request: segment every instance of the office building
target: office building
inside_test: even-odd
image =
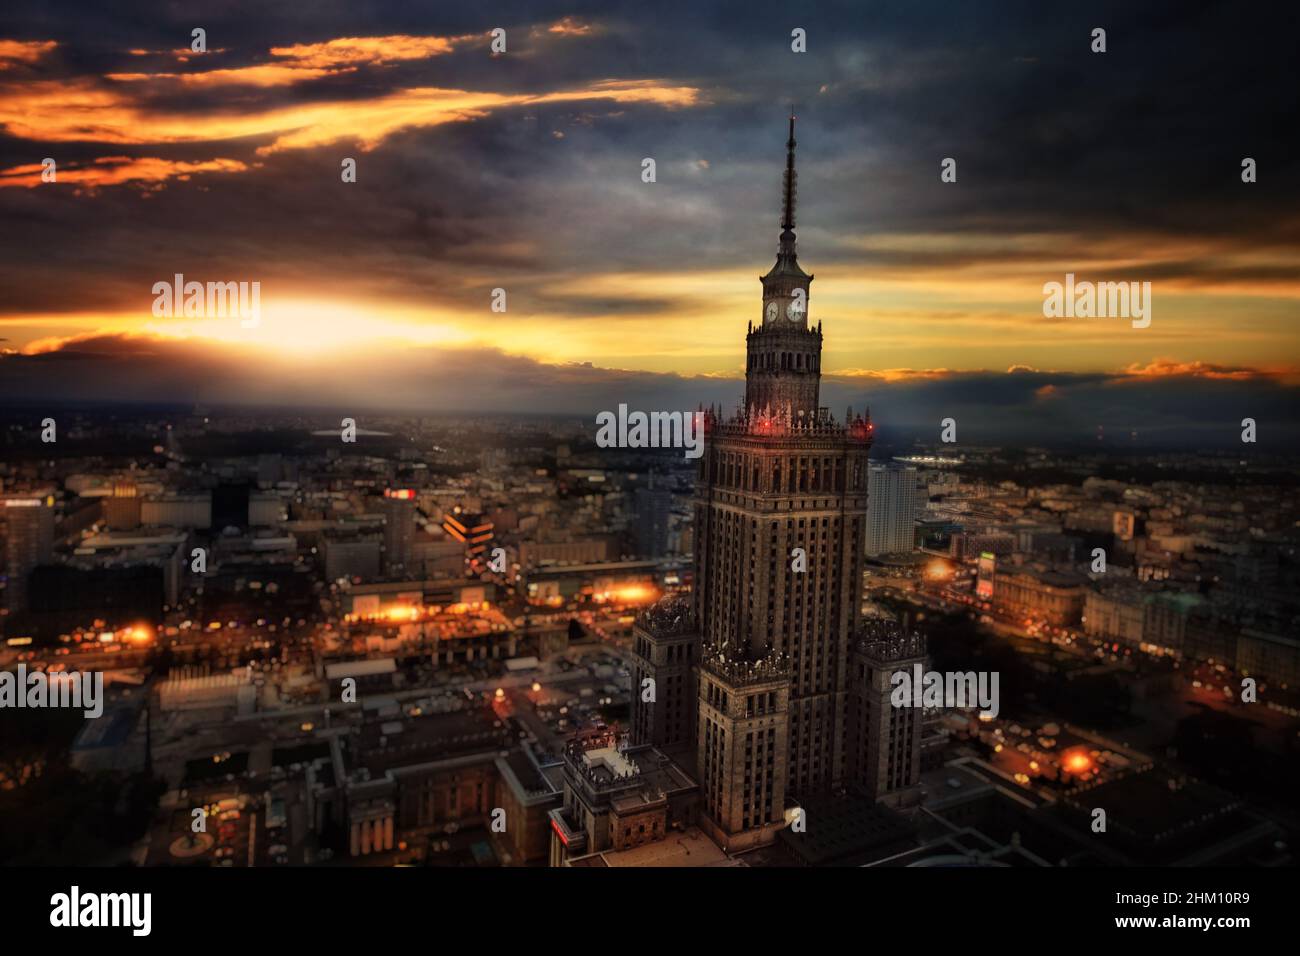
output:
[[[23,496],[7,498],[4,502],[6,525],[6,604],[10,612],[25,610],[28,605],[28,587],[31,574],[38,566],[50,563],[53,558],[54,524],[53,498]]]
[[[887,554],[909,553],[914,550],[915,522],[919,499],[919,489],[915,467],[892,464],[871,464],[868,477],[867,555],[872,557]]]

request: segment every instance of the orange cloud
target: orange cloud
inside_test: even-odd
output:
[[[186,73],[111,73],[106,78],[120,82],[169,82],[197,88],[233,85],[261,87],[280,87],[318,78],[351,72],[363,65],[383,66],[393,62],[425,59],[452,52],[456,46],[481,38],[475,35],[455,37],[393,35],[378,37],[357,37],[339,38],[320,43],[274,47],[269,52],[281,61],[241,67]],[[148,50],[132,50],[135,55],[149,54]]]
[[[573,102],[604,99],[619,103],[648,103],[671,108],[696,105],[700,92],[693,87],[669,86],[650,80],[597,82],[582,88],[543,94],[509,94],[434,88],[407,89],[368,99],[302,104],[241,113],[150,111],[120,89],[106,89],[84,80],[70,83],[43,81],[10,91],[0,102],[0,122],[11,136],[42,142],[91,142],[136,145],[216,141],[244,137],[273,137],[273,142],[258,149],[260,153],[319,146],[350,139],[370,150],[400,130],[438,125],[485,115],[492,110],[536,103]]]
[[[106,90],[86,79],[66,81],[39,81],[8,90],[0,100],[0,123],[11,136],[39,141],[91,141],[127,143],[140,141],[119,131],[143,119],[143,115],[130,106],[128,99],[112,90]],[[54,117],[53,111],[63,115]]]
[[[372,64],[383,64],[387,62],[424,59],[452,52],[455,46],[479,38],[474,35],[451,38],[432,36],[391,35],[382,37],[359,37],[339,38],[316,44],[300,44],[284,47],[274,47],[270,51],[273,56],[288,58],[300,66],[327,69],[345,65]]]
[[[583,36],[592,35],[596,29],[591,25],[583,22],[572,16],[567,16],[547,27],[546,32],[553,35],[566,36]]]
[[[56,184],[74,183],[92,188],[134,182],[161,182],[174,178],[187,182],[194,173],[215,172],[243,172],[250,167],[238,160],[220,158],[197,162],[172,161],[154,157],[139,157],[114,156],[97,158],[89,165],[62,167],[57,168]],[[43,166],[39,164],[29,164],[0,170],[0,187],[34,187],[43,185],[41,177]]]
[[[29,41],[7,40],[0,39],[0,70],[8,69],[17,64],[29,65],[38,61],[58,46],[57,41]]]
[[[170,56],[182,62],[188,62],[193,55],[211,56],[228,52],[230,48],[211,48],[203,54],[196,54],[190,47],[180,47],[182,48],[152,50],[143,48],[132,48],[126,52],[131,56],[144,56],[159,55]]]
[[[112,350],[128,351],[114,347],[136,343],[147,344],[156,341],[157,337],[151,335],[125,331],[109,333],[97,330],[92,332],[47,336],[32,341],[20,351],[11,353],[29,356],[42,355],[80,346],[89,346],[85,351],[107,353]]]
[[[927,369],[894,368],[890,369],[871,369],[851,368],[827,374],[827,377],[871,378],[888,383],[904,381],[943,379],[958,373],[954,370],[945,368]]]
[[[1171,377],[1186,376],[1214,379],[1245,381],[1268,377],[1278,374],[1285,374],[1286,370],[1272,372],[1255,369],[1226,367],[1199,361],[1187,361],[1181,362],[1165,358],[1158,358],[1146,364],[1134,363],[1121,370],[1119,374],[1122,378],[1148,380]]]
[[[370,100],[296,107],[266,115],[265,120],[278,131],[274,142],[257,150],[261,154],[319,146],[343,140],[357,140],[365,151],[374,148],[391,136],[405,129],[428,127],[485,116],[493,110],[529,104],[607,99],[621,103],[649,103],[666,107],[689,106],[697,102],[698,91],[693,88],[660,86],[652,81],[603,81],[584,88],[546,94],[503,94],[432,88],[411,89]]]
[[[307,68],[283,64],[264,64],[247,67],[213,70],[195,73],[109,73],[106,78],[118,82],[134,83],[167,81],[198,88],[213,86],[242,85],[261,87],[277,87],[349,71],[341,69],[334,70]]]

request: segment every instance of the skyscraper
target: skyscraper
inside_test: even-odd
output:
[[[634,509],[635,521],[634,528],[635,544],[638,556],[644,558],[662,558],[668,551],[669,515],[672,504],[672,495],[669,489],[656,486],[652,475],[647,486],[636,488],[634,494]]]
[[[416,493],[410,489],[386,489],[384,493],[383,510],[385,522],[384,527],[384,572],[391,575],[403,573],[411,569],[415,529],[416,505]]]
[[[6,541],[7,607],[12,612],[24,610],[28,607],[28,592],[31,573],[37,566],[51,562],[53,556],[54,514],[51,502],[38,497],[12,497],[4,501],[7,528]]]
[[[748,328],[745,406],[727,418],[718,410],[705,411],[706,440],[696,483],[693,639],[684,651],[674,649],[672,663],[695,660],[695,762],[702,793],[702,826],[724,847],[734,850],[770,841],[783,823],[787,800],[830,793],[848,785],[847,730],[849,647],[859,622],[872,426],[867,415],[850,413],[839,423],[819,401],[822,330],[809,324],[809,290],[812,279],[797,263],[794,232],[796,188],[794,120],[791,116],[784,182],[780,241],[775,265],[762,278],[761,324]],[[663,652],[682,643],[679,625],[659,635],[661,616],[647,614],[637,628],[638,673],[653,678],[669,664]],[[654,727],[633,727],[638,739],[655,741]],[[654,715],[653,708],[638,708],[633,714],[643,722]],[[675,711],[681,707],[670,691],[664,698]]]
[[[870,556],[897,553],[907,553],[914,550],[915,520],[919,500],[916,468],[890,463],[870,465],[868,487],[869,502],[866,554]]]

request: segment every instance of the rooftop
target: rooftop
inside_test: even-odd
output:
[[[602,747],[584,752],[582,758],[587,766],[598,773],[603,769],[607,771],[611,777],[627,777],[639,774],[639,768],[614,747]]]
[[[743,865],[732,860],[715,844],[696,827],[691,827],[681,832],[669,831],[664,839],[619,851],[606,851],[588,859],[600,859],[600,863],[581,861],[574,865],[621,867],[698,867]]]
[[[373,779],[395,768],[488,752],[495,753],[508,747],[508,732],[490,708],[480,708],[475,710],[432,714],[414,718],[405,717],[400,720],[374,720],[363,725],[360,734],[350,739],[350,764],[368,769]]]

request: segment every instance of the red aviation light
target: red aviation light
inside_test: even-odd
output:
[[[551,819],[551,825],[553,830],[559,837],[565,847],[569,847],[569,841],[554,819]]]
[[[852,437],[859,440],[867,439],[872,437],[874,430],[874,424],[870,422],[863,422],[859,420],[852,425],[850,431]]]

